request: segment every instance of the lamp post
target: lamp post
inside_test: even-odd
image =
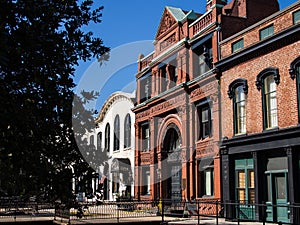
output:
[[[160,199],[160,190],[161,186],[160,188],[161,183],[160,185],[161,179],[161,169],[159,168],[156,169],[157,175],[157,198]]]

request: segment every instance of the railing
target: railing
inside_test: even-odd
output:
[[[148,201],[124,201],[120,202],[104,201],[95,203],[87,202],[82,202],[71,208],[63,204],[55,204],[32,202],[10,201],[2,201],[0,198],[0,221],[7,221],[11,220],[15,221],[27,218],[31,219],[36,218],[47,217],[48,220],[67,221],[70,225],[72,222],[100,219],[109,219],[118,221],[123,218],[132,218],[133,221],[135,218],[148,217],[162,224],[169,221],[171,217],[176,219],[185,220],[193,220],[193,224],[240,224],[266,224],[270,223],[283,224],[300,224],[300,204],[294,204],[276,205],[267,203],[261,204],[242,202],[223,202],[212,200],[196,200],[192,201],[170,200]],[[286,220],[278,219],[279,211],[286,212]],[[225,221],[230,219],[230,222]]]
[[[205,14],[202,16],[196,21],[194,23],[192,26],[192,30],[194,36],[196,34],[205,28],[212,23],[212,12],[207,12],[209,13]]]
[[[16,221],[20,219],[24,220],[25,218],[30,219],[37,218],[46,217],[50,220],[53,220],[55,214],[54,205],[50,203],[29,202],[19,201],[6,201],[2,199],[0,199],[0,221],[3,220],[8,220],[6,221],[12,220]]]
[[[151,201],[130,201],[126,202],[104,202],[97,205],[81,204],[76,208],[70,208],[70,220],[76,220],[81,219],[85,220],[92,219],[113,219],[128,218],[143,217],[147,217],[156,216],[158,211],[157,205]]]

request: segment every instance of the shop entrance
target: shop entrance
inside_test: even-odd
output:
[[[288,198],[288,178],[287,161],[287,157],[280,157],[276,158],[268,158],[268,170],[265,172],[267,180],[267,199],[266,204],[268,205],[266,211],[267,217],[267,221],[284,222],[288,223],[290,215],[289,208],[287,207],[289,203]]]

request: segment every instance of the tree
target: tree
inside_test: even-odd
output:
[[[72,109],[75,104],[84,104],[84,99],[73,102],[74,96],[73,90],[75,86],[73,79],[74,73],[79,60],[87,61],[93,57],[98,58],[109,50],[98,37],[94,37],[92,32],[88,32],[83,29],[91,22],[97,23],[101,22],[102,11],[103,7],[93,8],[93,0],[37,0],[33,1],[23,0],[1,0],[0,15],[0,96],[1,104],[0,113],[1,117],[0,124],[0,195],[4,193],[11,195],[37,195],[46,193],[53,197],[60,197],[69,195],[71,193],[61,193],[69,184],[71,167],[77,167],[76,171],[83,172],[88,168],[79,151],[74,135],[72,124]],[[83,131],[89,127],[84,125],[93,123],[93,116],[91,111],[87,110],[83,112],[86,117],[79,114],[75,115],[83,127]],[[67,179],[56,179],[63,174]]]

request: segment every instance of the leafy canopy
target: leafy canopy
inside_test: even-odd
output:
[[[101,39],[94,36],[92,32],[86,31],[86,27],[92,22],[97,23],[101,22],[102,11],[103,7],[94,8],[92,0],[36,0],[32,1],[24,0],[1,0],[0,15],[0,88],[1,92],[0,123],[0,196],[5,194],[14,195],[45,195],[49,198],[65,197],[69,195],[71,177],[75,174],[80,175],[88,169],[88,165],[83,160],[76,143],[72,126],[72,116],[84,127],[78,135],[84,135],[88,127],[92,127],[93,122],[93,112],[85,110],[72,114],[72,109],[75,104],[78,110],[86,103],[84,97],[77,96],[73,103],[74,95],[73,90],[75,86],[73,79],[74,73],[79,60],[87,61],[94,57],[100,57],[109,50],[103,44]]]

